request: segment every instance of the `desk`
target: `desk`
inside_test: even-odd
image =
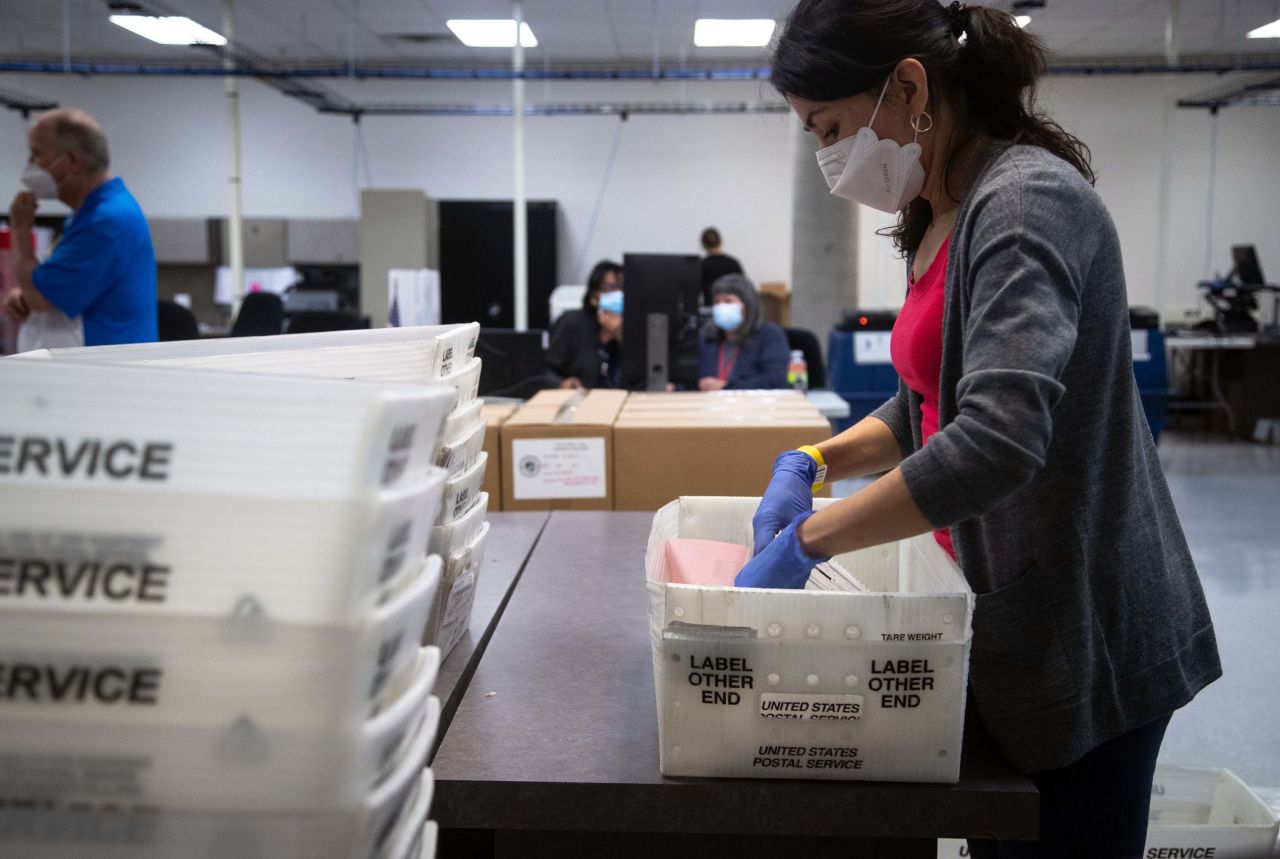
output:
[[[434,691],[441,704],[441,717],[437,737],[437,747],[461,701],[468,684],[507,602],[509,596],[546,524],[550,512],[500,512],[487,514],[490,530],[482,569],[477,577],[469,629],[441,665]]]
[[[738,859],[784,855],[934,858],[936,837],[992,836],[1031,839],[1037,832],[1038,796],[1030,781],[1016,773],[980,737],[966,738],[959,785],[726,779],[668,779],[658,773],[658,740],[642,562],[652,513],[554,512],[522,574],[432,765],[437,785],[431,817],[440,823],[442,857],[521,856],[685,857],[729,854]]]
[[[1183,335],[1171,333],[1166,338],[1166,346],[1172,353],[1181,350],[1206,352],[1209,364],[1207,373],[1200,373],[1187,362],[1187,369],[1192,379],[1207,382],[1209,386],[1209,398],[1201,400],[1172,400],[1169,404],[1170,410],[1220,410],[1226,413],[1229,431],[1234,435],[1236,431],[1236,413],[1222,390],[1221,379],[1222,352],[1229,350],[1251,350],[1257,347],[1258,339],[1256,335]]]

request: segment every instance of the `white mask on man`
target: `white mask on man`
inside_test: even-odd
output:
[[[904,147],[891,139],[879,139],[871,128],[888,88],[887,79],[869,123],[855,134],[817,152],[816,158],[832,194],[892,214],[902,210],[919,195],[923,188],[925,176],[920,160],[921,148],[916,140]]]
[[[56,180],[48,170],[33,163],[29,163],[24,170],[21,177],[22,184],[35,194],[38,199],[52,200],[57,198],[58,188]]]

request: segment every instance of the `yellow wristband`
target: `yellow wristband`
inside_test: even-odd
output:
[[[821,453],[815,446],[809,445],[804,445],[797,448],[798,451],[804,453],[812,458],[816,464],[815,480],[811,488],[811,492],[816,493],[821,490],[824,485],[827,472],[827,466]]]

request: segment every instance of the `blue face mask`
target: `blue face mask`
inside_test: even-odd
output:
[[[618,315],[622,314],[624,305],[623,292],[619,290],[601,293],[598,300],[598,306],[600,310]]]
[[[743,305],[736,303],[717,303],[712,305],[712,316],[714,324],[723,331],[731,332],[739,328],[743,322]]]

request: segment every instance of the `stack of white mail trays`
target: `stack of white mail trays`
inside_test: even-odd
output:
[[[434,385],[349,380],[376,375],[377,349],[353,350],[369,367],[344,380],[234,373],[214,356],[165,356],[172,344],[154,344],[155,356],[106,355],[111,349],[68,350],[51,361],[7,358],[0,366],[8,406],[0,421],[0,855],[75,857],[348,857],[400,859],[434,852],[434,824],[425,824],[433,784],[425,764],[440,713],[433,689],[441,652],[417,643],[444,609],[442,575],[460,576],[483,550],[484,524],[442,558],[423,552],[442,527],[459,534],[483,499],[467,484],[484,457],[469,453],[466,416],[478,383],[473,330],[450,332],[463,343],[443,367],[442,330],[429,335]]]
[[[455,392],[441,436],[435,462],[448,473],[438,519],[430,535],[429,551],[442,559],[442,581],[427,619],[423,643],[439,647],[445,657],[468,631],[477,577],[483,560],[488,531],[488,496],[481,491],[488,457],[482,450],[485,424],[479,413],[483,402],[477,398],[482,361],[474,355],[480,327],[478,323],[161,343],[108,347],[52,350],[28,355],[63,362],[89,363],[120,362],[339,379],[445,385]]]

